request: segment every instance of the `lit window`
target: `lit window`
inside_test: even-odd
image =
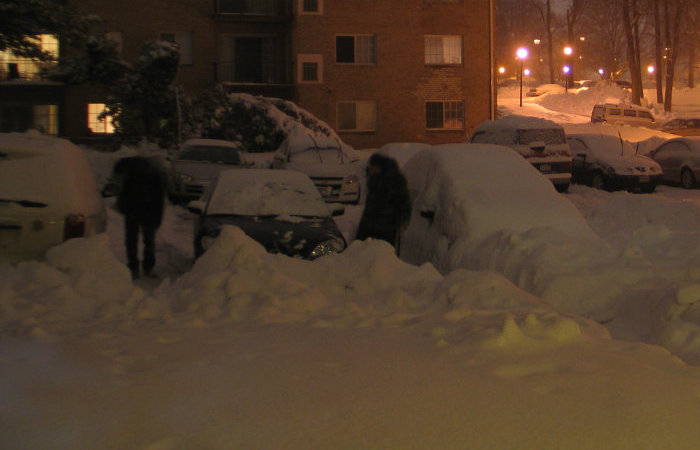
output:
[[[299,83],[322,83],[322,55],[312,54],[299,54],[297,58],[297,63],[298,67],[297,76]]]
[[[161,40],[177,44],[180,50],[180,56],[179,65],[188,65],[193,63],[192,33],[188,31],[180,31],[178,32],[168,32],[160,33],[160,40]]]
[[[29,58],[16,56],[10,50],[0,51],[0,78],[5,78],[40,79],[40,68],[47,63],[38,62]],[[58,59],[59,55],[59,43],[56,37],[51,35],[40,35],[36,41],[42,51],[47,52],[52,55],[54,59]]]
[[[88,105],[88,115],[87,124],[89,129],[94,133],[110,134],[114,133],[114,128],[111,116],[101,117],[101,116],[106,110],[106,104],[98,104],[92,103]]]
[[[377,127],[377,104],[373,101],[356,101],[354,102],[339,102],[337,106],[337,119],[339,131],[376,131]]]
[[[341,63],[366,64],[376,64],[376,37],[373,35],[360,35],[354,36],[336,36],[336,62]]]
[[[461,36],[425,36],[425,64],[430,65],[453,65],[462,63],[462,40]]]
[[[440,129],[445,130],[464,129],[464,101],[431,101],[426,103],[426,129]]]

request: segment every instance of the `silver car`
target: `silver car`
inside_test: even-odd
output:
[[[240,143],[228,141],[211,139],[192,139],[185,142],[175,157],[170,159],[170,165],[168,189],[168,196],[170,200],[176,203],[191,201],[201,197],[209,185],[216,177],[220,171],[234,167],[241,168],[250,168],[255,164],[247,158],[244,149]]]
[[[682,137],[669,140],[650,153],[650,155],[661,167],[663,171],[663,181],[667,183],[676,183],[687,189],[695,187],[700,173],[700,137]]]

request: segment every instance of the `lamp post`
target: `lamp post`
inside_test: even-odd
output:
[[[569,82],[569,75],[571,72],[571,57],[573,53],[573,48],[568,45],[564,47],[563,51],[566,58],[566,64],[564,67],[564,72],[566,75],[566,80],[565,78],[566,86],[566,92],[568,92]]]
[[[528,49],[524,47],[519,47],[516,52],[516,55],[520,62],[520,107],[522,107],[522,100],[523,80],[523,61],[528,58],[529,53]]]

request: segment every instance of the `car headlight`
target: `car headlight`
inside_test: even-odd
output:
[[[320,243],[315,246],[311,253],[311,258],[317,258],[324,255],[331,253],[339,252],[345,249],[345,244],[343,240],[338,238],[334,238]]]

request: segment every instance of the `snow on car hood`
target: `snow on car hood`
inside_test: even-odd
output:
[[[239,167],[244,167],[242,166],[204,162],[182,161],[173,161],[171,164],[171,168],[178,173],[187,175],[196,180],[205,181],[211,181],[223,170]]]
[[[661,174],[662,170],[658,163],[646,156],[641,155],[636,145],[624,140],[617,136],[602,134],[575,134],[569,134],[570,138],[579,139],[587,144],[587,162],[598,164],[603,167],[609,167],[615,170],[615,172],[622,175],[627,174]]]
[[[359,162],[355,162],[346,164],[326,164],[322,163],[310,164],[290,162],[286,167],[289,169],[296,170],[305,173],[311,177],[334,177],[343,178],[350,175],[358,175],[361,169],[361,165]]]

